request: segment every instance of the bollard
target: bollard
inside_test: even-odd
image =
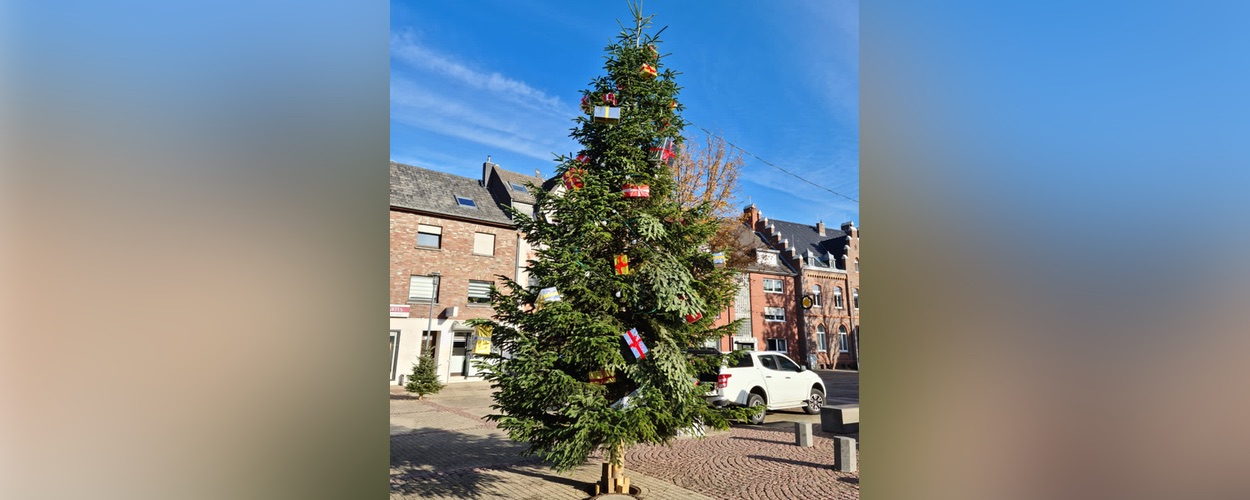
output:
[[[835,469],[841,472],[857,472],[856,440],[852,438],[841,436],[835,436],[834,441],[835,452],[834,463]]]
[[[802,447],[813,447],[813,432],[811,423],[801,422],[795,422],[796,441],[796,445]]]

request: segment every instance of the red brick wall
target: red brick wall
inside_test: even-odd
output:
[[[413,275],[427,275],[437,270],[441,275],[435,314],[446,307],[459,307],[459,315],[454,319],[487,318],[493,315],[493,309],[488,306],[469,305],[467,298],[469,279],[499,282],[496,274],[515,279],[516,245],[517,231],[500,227],[453,220],[392,210],[390,214],[390,301],[395,304],[408,304],[409,277]],[[442,240],[440,250],[416,247],[418,223],[442,227]],[[476,232],[495,234],[494,256],[473,255],[474,236]],[[414,303],[412,309],[412,317],[425,317],[428,313],[428,303]]]
[[[767,338],[785,338],[788,352],[793,359],[799,360],[795,356],[801,353],[797,331],[798,319],[794,297],[794,278],[786,276],[777,276],[755,273],[750,273],[751,316],[753,336],[757,339],[759,350],[768,350]],[[785,322],[765,322],[764,317],[764,307],[782,307],[785,311]],[[782,293],[765,293],[763,279],[780,279],[783,284]],[[802,365],[805,361],[797,361]]]

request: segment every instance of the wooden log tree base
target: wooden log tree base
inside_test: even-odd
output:
[[[600,480],[596,485],[596,494],[605,493],[609,493],[626,494],[630,491],[629,478],[625,476],[623,467],[617,466],[605,461],[602,465],[602,472]]]

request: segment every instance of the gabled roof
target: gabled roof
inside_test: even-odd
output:
[[[805,257],[805,262],[811,262],[806,258],[809,251],[819,260],[824,261],[827,252],[832,255],[839,268],[844,269],[845,247],[849,241],[846,233],[837,228],[831,227],[825,227],[826,236],[820,236],[815,226],[773,219],[769,219],[768,223],[774,226],[781,238],[790,240],[790,245],[800,257]]]
[[[464,219],[511,226],[513,222],[499,207],[487,189],[481,186],[477,180],[399,163],[391,161],[390,166],[390,205],[394,207]],[[476,208],[460,206],[457,201],[456,196],[470,198],[476,203]]]
[[[540,187],[544,185],[544,179],[537,176],[531,176],[502,169],[497,165],[493,165],[492,169],[498,175],[511,199],[516,202],[532,204],[536,203],[535,197],[528,187],[525,192],[514,190],[511,185],[513,183],[523,186],[528,182]]]
[[[747,257],[752,260],[744,267],[749,272],[759,272],[791,276],[797,274],[784,263],[784,257],[778,253],[777,264],[773,265],[760,264],[755,253],[759,251],[776,251],[767,245],[762,236],[755,232],[745,224],[736,224],[734,234],[738,248],[748,252]]]

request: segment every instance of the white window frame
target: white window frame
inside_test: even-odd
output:
[[[817,348],[818,352],[827,352],[827,333],[823,325],[817,324]]]
[[[844,325],[840,325],[838,329],[839,348],[839,352],[848,353],[849,351],[849,341],[847,329]]]
[[[855,272],[858,273],[860,272],[860,263],[859,258],[855,258],[854,260],[854,264]]]
[[[788,352],[787,347],[787,339],[783,338],[767,338],[766,343],[767,351]]]
[[[785,322],[785,309],[782,307],[764,307],[763,313],[765,322]]]
[[[430,303],[428,302],[438,303],[440,283],[441,280],[437,276],[423,275],[410,275],[410,282],[408,302]],[[431,297],[425,298],[414,295],[414,289],[416,289],[419,278],[429,278],[429,287],[431,291]]]
[[[468,303],[473,305],[486,304],[490,304],[490,298],[489,291],[490,287],[494,285],[493,281],[477,280],[469,280],[467,296]],[[482,285],[486,285],[486,295],[474,296],[474,292],[475,288],[480,289]],[[474,300],[478,298],[478,302]],[[481,301],[481,299],[485,299],[485,301]]]
[[[474,232],[473,253],[474,255],[485,256],[494,256],[495,252],[496,234],[491,233]],[[483,242],[483,237],[489,237],[489,253],[484,253],[479,250],[486,245]]]
[[[775,293],[779,294],[784,293],[784,284],[783,280],[779,279],[763,278],[763,288],[765,293]],[[770,290],[769,286],[770,282],[776,283],[776,290]]]
[[[859,298],[859,292],[858,288],[853,288],[853,305],[854,309],[860,309]]]
[[[844,306],[844,300],[841,287],[835,287],[834,294],[834,304],[837,309],[842,309]]]
[[[813,307],[822,307],[822,288],[818,285],[813,285],[812,291],[813,303]]]
[[[423,224],[418,224],[417,229],[418,233],[415,243],[417,247],[424,248],[430,248],[441,249],[442,229],[440,226],[427,225]],[[433,246],[421,244],[421,235],[431,235],[435,237],[437,241],[437,244]]]

